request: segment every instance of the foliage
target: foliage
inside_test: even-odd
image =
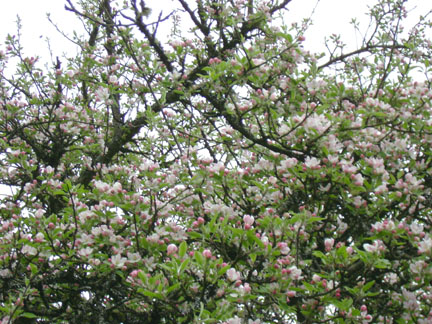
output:
[[[74,39],[81,52],[75,57],[58,59],[45,69],[36,57],[26,57],[18,36],[9,36],[0,56],[0,165],[1,183],[11,190],[1,198],[0,257],[0,308],[4,323],[362,323],[431,323],[431,278],[432,165],[431,48],[429,23],[424,17],[407,32],[403,28],[409,2],[402,0],[380,0],[370,11],[371,25],[358,49],[348,52],[337,35],[330,37],[327,57],[309,52],[302,46],[304,26],[285,26],[280,18],[291,0],[177,0],[167,16],[150,11],[143,2],[103,0],[68,0],[66,6],[84,25],[88,34]],[[160,35],[160,28],[172,24],[168,41]]]

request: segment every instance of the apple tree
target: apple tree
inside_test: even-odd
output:
[[[289,323],[431,323],[432,233],[432,112],[430,23],[424,15],[413,26],[406,23],[410,0],[380,0],[369,10],[370,24],[357,48],[350,51],[337,34],[327,40],[328,53],[313,53],[306,48],[304,34],[308,24],[291,24],[283,18],[292,0],[186,0],[164,1],[164,11],[152,7],[152,1],[65,0],[65,8],[85,27],[72,38],[80,54],[55,58],[48,65],[22,45],[18,34],[8,36],[0,51],[0,182],[3,188],[0,200],[0,323],[209,323],[244,324]]]

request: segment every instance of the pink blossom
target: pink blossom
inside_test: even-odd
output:
[[[205,258],[210,259],[212,257],[212,253],[209,249],[205,249],[202,253],[202,254]]]
[[[212,164],[212,165],[208,167],[208,170],[212,173],[218,173],[225,170],[225,165],[221,162],[217,162],[219,163]]]
[[[281,254],[285,255],[289,254],[290,250],[290,249],[287,244],[288,243],[282,242],[278,243],[277,245],[280,250]]]
[[[33,247],[28,245],[24,245],[21,250],[22,253],[28,256],[34,256],[38,253],[37,249]]]
[[[420,243],[419,241],[418,248],[418,252],[422,254],[424,253],[428,253],[431,251],[432,247],[432,239],[429,237],[425,237]]]
[[[314,79],[306,83],[306,85],[308,89],[311,94],[315,94],[318,90],[319,91],[325,87],[326,87],[327,83],[323,80],[318,80]],[[302,37],[301,35],[300,37]]]
[[[108,82],[112,84],[117,84],[118,82],[118,78],[116,76],[112,75],[109,77],[109,78]]]
[[[371,158],[366,159],[366,161],[373,169],[375,174],[382,174],[386,172],[385,170],[384,163],[383,159],[371,157]]]
[[[47,212],[42,209],[38,209],[35,214],[35,217],[40,219],[40,218]]]
[[[209,63],[210,65],[217,64],[221,63],[222,62],[219,58],[215,57],[216,58],[210,58]]]
[[[98,191],[99,190],[101,192],[105,192],[109,190],[110,188],[110,186],[108,184],[98,180],[96,181],[94,181],[94,185]]]
[[[420,184],[422,184],[422,180],[419,180],[414,176],[410,173],[407,173],[405,176],[405,180],[406,182],[412,190],[418,189],[422,189],[424,187]]]
[[[385,183],[383,183],[375,189],[375,194],[379,195],[383,193],[388,191],[387,184],[388,183],[383,182]]]
[[[262,323],[261,320],[258,319],[256,320],[249,319],[248,322],[248,324],[261,324]]]
[[[286,293],[287,297],[291,298],[296,296],[296,291],[292,290],[288,290],[290,291],[286,291],[288,292]]]
[[[301,273],[302,275],[302,273],[301,269],[299,269],[295,266],[292,267],[288,269],[290,274],[291,279],[296,280],[298,280],[302,278]]]
[[[76,72],[77,71],[72,70],[68,70],[66,73],[69,78],[73,78],[75,76]]]
[[[416,295],[412,292],[409,291],[404,288],[402,288],[402,295],[404,300],[403,304],[405,309],[413,311],[417,310],[419,307],[419,306]]]
[[[141,257],[139,253],[135,253],[127,252],[127,258],[128,262],[132,263],[136,263],[140,261],[141,261],[142,258]]]
[[[356,208],[359,208],[363,205],[365,201],[359,196],[355,196],[354,198],[353,196],[353,203]]]
[[[244,284],[239,286],[238,289],[239,293],[242,295],[243,295],[247,294],[251,292],[251,288],[249,284],[250,283],[246,283]]]
[[[411,222],[410,228],[411,232],[416,235],[418,235],[422,233],[423,233],[424,229],[423,224],[421,224],[413,222],[412,224]]]
[[[89,247],[85,247],[87,248],[80,249],[78,252],[78,253],[80,256],[87,257],[93,253],[93,249]]]
[[[252,59],[253,64],[257,66],[261,65],[265,63],[265,60],[257,58],[253,58],[255,59]]]
[[[285,160],[282,160],[280,163],[280,167],[277,169],[284,170],[282,171],[287,170],[295,166],[297,163],[298,162],[296,158],[289,158]]]
[[[385,247],[382,241],[380,240],[375,240],[372,245],[367,243],[363,244],[363,249],[364,247],[365,251],[372,253],[380,253],[380,252],[385,250]]]
[[[325,249],[327,251],[331,251],[332,247],[333,249],[334,243],[334,239],[330,238],[326,238],[324,241]]]
[[[95,94],[96,98],[97,101],[106,102],[108,101],[110,95],[108,89],[101,87],[100,87],[96,90]]]
[[[253,225],[254,221],[254,217],[249,215],[245,215],[243,218],[243,220],[245,224],[245,229],[246,227],[250,228]]]
[[[364,182],[364,179],[362,175],[360,174],[356,174],[351,177],[354,182],[354,184],[358,186],[362,186]]]
[[[315,169],[319,169],[320,167],[320,162],[317,158],[313,157],[306,157],[305,162],[306,163],[304,163],[307,168]]]
[[[172,41],[168,44],[174,48],[174,49],[178,47],[183,47],[183,42],[179,40],[174,40]]]
[[[283,135],[287,134],[290,130],[290,127],[288,125],[284,124],[282,124],[277,131],[279,135],[283,136]]]
[[[169,244],[167,247],[167,253],[168,255],[172,255],[176,253],[178,250],[177,246],[174,244]]]
[[[9,278],[13,277],[13,273],[8,269],[1,269],[0,272],[0,278],[6,279]]]
[[[115,182],[112,186],[110,190],[111,193],[118,193],[122,192],[122,187],[121,183],[117,182]]]
[[[117,254],[111,257],[111,261],[112,265],[113,265],[118,268],[122,268],[127,260],[126,258],[121,256],[120,254]]]
[[[312,276],[312,280],[315,282],[317,282],[321,281],[321,277],[319,275],[315,274]]]
[[[235,317],[228,320],[227,320],[226,324],[242,324],[242,320],[236,316]]]
[[[241,277],[240,273],[233,268],[231,268],[227,270],[226,274],[228,279],[233,282],[241,279]]]
[[[327,118],[323,115],[318,115],[314,113],[306,119],[303,125],[304,129],[307,131],[313,130],[320,134],[324,133],[331,125]]]
[[[427,267],[428,266],[426,262],[422,260],[419,260],[414,263],[412,263],[410,264],[410,268],[411,272],[415,273],[416,274],[421,274]]]
[[[132,278],[136,278],[138,276],[139,270],[133,270],[130,274],[130,275]]]

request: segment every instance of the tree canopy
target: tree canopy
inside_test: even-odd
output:
[[[432,249],[432,112],[430,23],[425,16],[404,30],[410,0],[379,0],[370,10],[370,24],[365,32],[354,26],[363,37],[355,50],[347,50],[340,36],[330,35],[326,53],[313,53],[303,46],[306,24],[292,24],[282,19],[292,0],[179,0],[168,2],[165,12],[151,12],[152,1],[65,0],[65,9],[81,21],[86,32],[70,39],[79,49],[79,55],[59,57],[46,66],[21,46],[19,34],[9,36],[0,52],[0,183],[10,189],[0,197],[0,323],[204,323],[245,324],[290,323],[432,323],[431,259]],[[161,29],[170,30],[169,37],[162,36]]]

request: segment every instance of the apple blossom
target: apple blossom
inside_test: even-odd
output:
[[[209,249],[205,249],[202,253],[205,258],[210,259],[212,256],[212,254],[210,250]]]
[[[226,273],[229,280],[232,281],[236,281],[240,279],[241,279],[241,277],[240,273],[233,268],[229,268]]]
[[[30,256],[34,256],[38,253],[37,249],[31,246],[27,245],[26,245],[22,248],[21,252],[26,255]]]
[[[172,255],[176,253],[178,250],[177,246],[174,244],[169,244],[167,247],[167,253],[168,255]]]
[[[253,216],[247,215],[246,215],[243,217],[243,221],[245,225],[245,229],[247,226],[247,229],[251,227],[253,225],[254,221],[255,221]]]
[[[331,251],[334,245],[334,239],[330,238],[326,238],[324,241],[325,249],[327,251]]]

